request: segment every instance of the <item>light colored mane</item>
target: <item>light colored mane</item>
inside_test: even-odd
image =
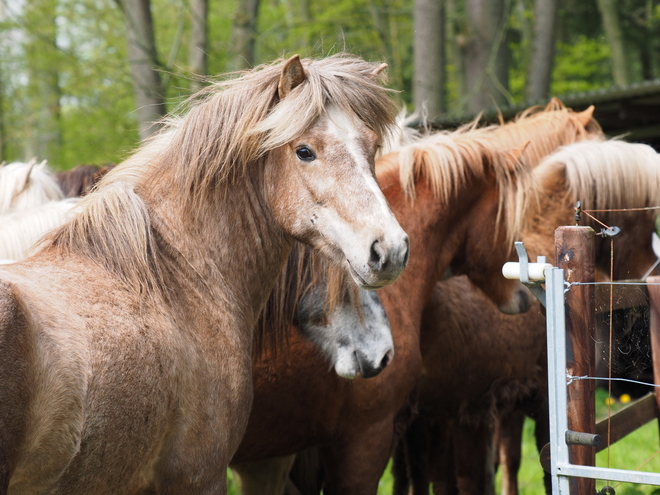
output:
[[[566,201],[574,203],[580,199],[583,209],[614,209],[656,206],[660,206],[660,157],[651,146],[614,140],[608,141],[585,141],[566,146],[546,158],[533,172],[533,176],[542,186],[541,190],[555,183],[565,169],[566,181]]]
[[[418,180],[425,180],[431,188],[435,197],[441,202],[446,203],[458,194],[470,178],[482,179],[492,175],[497,183],[499,195],[496,236],[499,228],[504,228],[507,241],[511,245],[518,237],[522,224],[524,213],[532,185],[527,169],[518,159],[521,150],[500,151],[486,138],[480,130],[475,131],[470,127],[465,127],[453,132],[436,132],[398,150],[399,177],[401,185],[407,197],[414,199],[416,193],[415,185]]]
[[[267,350],[272,356],[288,346],[286,327],[292,324],[297,306],[306,293],[322,283],[326,291],[326,313],[331,313],[340,300],[347,296],[358,296],[349,292],[355,285],[342,267],[335,265],[317,251],[296,241],[283,270],[280,274],[267,302],[260,315],[253,338],[253,348],[257,356]],[[353,301],[357,308],[357,302],[354,297]]]
[[[378,65],[342,54],[320,60],[301,60],[307,78],[280,101],[277,89],[282,67],[282,60],[241,73],[232,79],[211,84],[189,99],[182,115],[164,119],[162,130],[102,179],[96,191],[82,199],[79,214],[51,237],[50,244],[66,252],[73,252],[86,257],[115,273],[130,286],[142,292],[148,291],[165,295],[167,290],[149,211],[140,194],[158,186],[177,192],[185,219],[197,223],[207,220],[208,205],[228,188],[248,184],[251,176],[260,172],[266,154],[294,139],[332,106],[365,123],[382,138],[389,132],[394,120],[395,106],[387,91],[379,84]]]
[[[46,161],[37,164],[35,159],[27,163],[15,162],[0,167],[0,216],[14,211],[25,210],[41,205],[47,202],[62,200],[64,196],[59,186],[47,167]]]
[[[38,242],[45,234],[61,225],[70,217],[72,208],[79,202],[77,198],[58,201],[52,201],[28,210],[17,211],[7,215],[0,216],[0,259],[17,261],[29,256],[38,251],[39,246]]]
[[[586,126],[581,121],[585,116],[565,107],[560,100],[554,97],[546,107],[537,106],[528,108],[519,114],[514,121],[481,129],[503,149],[515,147],[526,141],[530,142],[520,159],[531,167],[535,167],[548,155],[561,146],[588,139],[605,139],[599,124],[591,117]]]

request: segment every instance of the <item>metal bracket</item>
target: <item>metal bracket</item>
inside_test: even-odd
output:
[[[537,263],[529,263],[529,258],[523,243],[517,240],[514,244],[519,258],[519,262],[509,262],[504,264],[502,268],[502,272],[505,277],[509,279],[516,279],[521,281],[541,303],[545,308],[546,302],[545,290],[540,284],[545,282],[545,270],[552,267],[543,256],[539,256]]]

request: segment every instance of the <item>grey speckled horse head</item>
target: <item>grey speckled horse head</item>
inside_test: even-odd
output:
[[[347,378],[355,378],[359,373],[364,379],[378,375],[390,362],[394,353],[393,342],[388,318],[376,292],[357,288],[357,305],[353,303],[348,295],[338,302],[328,315],[326,303],[325,290],[318,285],[303,296],[298,305],[296,312],[295,323],[304,335],[313,342],[325,355],[339,376]]]

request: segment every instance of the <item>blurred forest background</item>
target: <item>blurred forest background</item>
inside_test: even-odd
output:
[[[3,161],[47,158],[54,169],[65,169],[79,164],[116,162],[153,130],[148,124],[173,108],[199,86],[190,74],[216,74],[241,69],[297,53],[303,56],[323,56],[342,51],[389,63],[390,85],[410,111],[424,104],[431,118],[449,115],[472,115],[485,108],[546,101],[549,96],[627,85],[660,76],[660,0],[643,0],[0,0],[0,154]]]

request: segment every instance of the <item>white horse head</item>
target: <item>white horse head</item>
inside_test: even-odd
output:
[[[377,375],[388,365],[394,355],[394,350],[389,321],[376,292],[358,288],[358,307],[347,297],[338,302],[330,315],[325,314],[326,302],[325,291],[317,286],[305,294],[299,303],[296,312],[296,323],[302,333],[318,347],[328,359],[338,375],[347,378],[354,378],[359,374],[364,378],[369,378]]]

